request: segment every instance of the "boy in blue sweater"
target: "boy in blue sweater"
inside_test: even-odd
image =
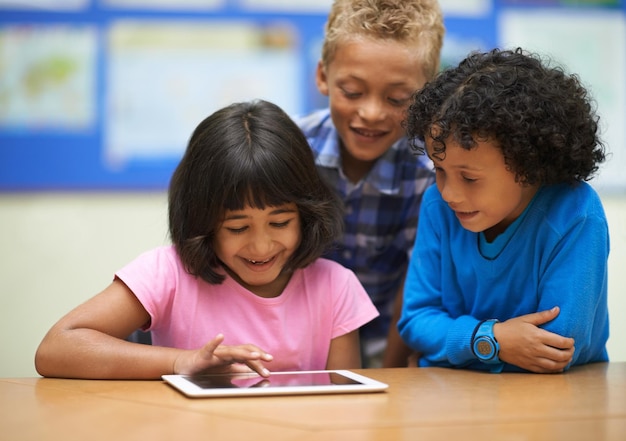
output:
[[[577,364],[608,361],[606,347],[609,331],[607,295],[608,226],[599,196],[587,182],[605,159],[604,145],[598,137],[598,119],[588,94],[575,75],[569,75],[521,49],[510,51],[497,49],[486,53],[473,53],[456,67],[446,70],[416,94],[407,114],[408,137],[425,142],[425,151],[435,164],[436,186],[426,191],[422,203],[417,238],[407,274],[399,333],[406,343],[421,354],[419,365],[499,371],[561,372]]]

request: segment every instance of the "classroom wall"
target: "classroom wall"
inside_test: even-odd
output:
[[[38,344],[51,325],[73,307],[97,293],[111,281],[114,272],[144,250],[167,243],[167,202],[165,192],[150,193],[104,193],[66,194],[48,193],[0,194],[0,340],[0,377],[27,377],[37,375],[32,362]],[[626,314],[626,193],[603,196],[611,231],[612,250],[609,261],[609,305],[611,316],[611,335],[608,346],[610,356],[613,361],[626,361],[626,322],[622,319]]]
[[[192,32],[188,40],[173,40],[192,53],[190,69],[176,56],[174,64],[161,53],[152,53],[162,42],[153,40],[154,34],[163,37],[164,28],[155,33],[144,19],[165,18],[163,11],[155,11],[147,1],[143,8],[119,9],[124,2],[72,2],[67,12],[34,8],[0,6],[0,30],[21,38],[4,38],[4,42],[29,45],[24,35],[37,39],[37,27],[11,26],[25,23],[88,24],[78,30],[78,51],[64,54],[79,61],[78,80],[107,82],[108,90],[101,83],[86,114],[55,109],[49,117],[63,117],[61,122],[76,124],[72,117],[94,118],[75,134],[71,127],[48,133],[32,111],[11,82],[1,83],[12,75],[0,75],[0,85],[18,109],[17,121],[0,121],[0,295],[0,377],[35,375],[33,356],[38,343],[51,325],[70,309],[103,289],[111,281],[114,272],[144,250],[167,243],[167,207],[164,189],[178,157],[164,154],[154,142],[169,141],[183,149],[190,129],[180,126],[181,134],[162,122],[178,121],[169,111],[176,109],[175,115],[188,114],[199,103],[201,117],[208,113],[207,103],[218,106],[218,96],[231,101],[240,95],[223,94],[223,79],[233,75],[227,68],[249,73],[238,64],[220,64],[220,69],[207,68],[216,76],[209,82],[204,72],[197,73],[197,57],[216,62],[211,44],[204,48]],[[612,248],[609,264],[609,304],[612,317],[609,350],[612,360],[626,361],[626,288],[626,188],[625,181],[624,126],[624,43],[626,32],[626,2],[545,2],[498,0],[441,0],[447,31],[442,64],[455,63],[471,49],[486,48],[505,42],[540,47],[572,62],[570,67],[596,86],[614,152],[611,164],[604,174],[618,191],[603,196],[611,228]],[[207,2],[203,11],[185,10],[185,2],[171,1],[170,8],[183,8],[171,18],[203,22],[195,31],[212,41],[222,41],[206,35],[209,29],[223,36],[225,29],[214,24],[243,16],[265,25],[240,28],[243,23],[236,19],[231,29],[249,36],[289,19],[304,20],[291,28],[298,30],[279,54],[279,60],[299,60],[302,65],[301,78],[296,78],[262,50],[268,90],[290,99],[300,94],[307,110],[321,105],[311,77],[319,52],[319,40],[330,0],[284,1],[249,1],[233,2]],[[124,69],[135,66],[129,60],[136,60],[155,82],[156,71],[169,80],[173,64],[181,76],[179,85],[195,79],[187,100],[181,101],[181,89],[161,87],[158,105],[145,98],[156,98],[152,90],[160,89],[140,75],[138,84],[129,81]],[[134,141],[150,134],[148,148],[126,166],[103,146],[103,139],[120,130]],[[138,115],[115,112],[109,114],[107,97],[129,98],[144,83],[153,88],[139,100],[144,106],[121,106],[127,110],[138,110]],[[27,68],[33,51],[17,47],[0,53],[16,73]],[[119,36],[133,31],[145,37],[130,40],[153,44],[141,57],[133,56],[136,47],[114,44]],[[51,49],[65,46],[55,38],[75,39],[71,25],[62,32],[53,27]],[[68,87],[69,95],[53,94],[59,103],[73,104],[74,88]],[[218,84],[217,93],[206,99],[208,91],[196,87]],[[235,76],[236,93],[251,94]],[[271,20],[273,7],[281,4],[286,7]],[[163,119],[152,120],[152,110],[164,111]],[[129,25],[124,18],[136,18],[143,26]],[[200,116],[189,117],[193,128]],[[128,129],[126,122],[143,123]],[[29,53],[23,60],[13,54]],[[89,62],[96,54],[102,62]],[[176,99],[170,105],[168,90]],[[276,95],[271,99],[286,106]],[[301,16],[306,8],[313,15]],[[87,96],[94,92],[87,86]]]

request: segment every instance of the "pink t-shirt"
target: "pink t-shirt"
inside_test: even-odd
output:
[[[213,285],[192,276],[186,272],[173,246],[164,246],[144,253],[115,274],[133,291],[151,317],[150,329],[154,345],[191,349],[202,347],[220,332],[225,335],[224,345],[254,344],[273,355],[275,360],[265,365],[272,371],[325,369],[331,340],[354,330],[378,316],[378,312],[353,272],[330,260],[319,259],[307,267],[295,271],[282,294],[275,298],[260,298],[227,276],[223,284]]]

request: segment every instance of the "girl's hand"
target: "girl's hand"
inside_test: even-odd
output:
[[[574,340],[542,329],[538,326],[548,322],[557,317],[560,311],[557,306],[549,310],[542,311],[517,317],[494,325],[493,333],[500,346],[500,352],[499,356],[501,360],[527,370],[538,373],[553,373],[562,372],[572,360],[575,351]]]
[[[264,377],[268,377],[270,374],[269,370],[265,368],[263,362],[269,362],[273,360],[272,356],[256,346],[251,344],[235,346],[227,346],[221,345],[224,339],[223,334],[219,334],[201,348],[196,350],[190,350],[182,352],[175,360],[173,370],[175,374],[183,374],[187,375],[196,374],[203,372],[223,373],[224,372],[247,372],[254,371]]]

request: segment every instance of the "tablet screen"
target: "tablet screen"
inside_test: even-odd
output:
[[[358,381],[335,372],[319,371],[309,372],[290,373],[286,372],[273,374],[268,379],[255,374],[223,375],[211,375],[185,376],[186,379],[202,389],[221,388],[237,388],[274,387],[279,387],[335,385],[356,385],[363,384]]]

